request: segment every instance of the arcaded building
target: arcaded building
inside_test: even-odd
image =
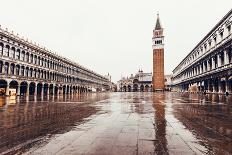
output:
[[[173,86],[174,90],[179,91],[204,92],[211,93],[224,93],[228,94],[232,92],[232,36],[231,32],[232,18],[232,10],[230,10],[208,33],[193,49],[180,63],[173,71]]]
[[[124,77],[117,82],[117,85],[118,91],[131,92],[148,92],[152,91],[152,73],[145,73],[141,70],[139,70],[134,76],[132,73],[130,77]]]

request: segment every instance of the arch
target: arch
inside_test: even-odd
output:
[[[43,84],[42,83],[38,83],[37,86],[37,95],[42,95],[43,89]]]
[[[124,84],[123,89],[123,91],[126,92],[127,90],[127,88]]]
[[[6,75],[9,74],[9,63],[7,62],[5,62],[5,66],[4,67],[5,73]]]
[[[20,49],[17,49],[15,53],[15,59],[18,59],[19,61],[20,57]]]
[[[0,95],[5,95],[6,94],[7,82],[6,80],[0,79]]]
[[[15,74],[18,75],[20,74],[20,66],[18,65],[16,65],[15,70]]]
[[[59,94],[58,93],[59,86],[57,85],[55,85],[54,92],[55,94]]]
[[[10,74],[13,75],[14,75],[15,64],[12,63],[10,66]]]
[[[144,85],[140,85],[140,91],[143,92],[144,92]]]
[[[33,59],[34,57],[32,53],[30,55],[30,63],[33,63]]]
[[[63,85],[63,94],[66,94],[66,85]]]
[[[132,86],[128,85],[128,92],[131,92],[131,87]]]
[[[32,95],[37,95],[35,93],[36,89],[36,85],[35,82],[31,82],[29,85],[29,94]]]
[[[15,58],[15,47],[11,47],[10,51],[9,52],[9,57],[11,58]]]
[[[138,91],[138,84],[134,84],[133,87],[133,91],[136,92]]]
[[[20,95],[25,95],[27,92],[28,83],[26,81],[22,81],[20,84]]]
[[[24,49],[21,53],[21,60],[24,61],[25,61],[25,53]]]
[[[5,56],[9,57],[9,53],[10,47],[11,46],[7,45],[6,44],[4,52],[4,56]]]
[[[24,71],[25,73],[25,67],[23,66],[21,66],[21,76],[25,76],[25,75]]]
[[[145,85],[145,92],[148,92],[149,90],[149,85]]]
[[[52,84],[50,84],[49,87],[49,94],[53,94],[54,95],[53,89],[54,85]]]
[[[67,87],[67,91],[66,89],[67,93],[68,95],[70,91],[70,86],[68,84]]]
[[[25,61],[28,62],[29,62],[29,52],[27,52],[25,56]]]
[[[45,95],[48,94],[49,87],[48,83],[45,83],[44,86],[44,90],[43,90]]]

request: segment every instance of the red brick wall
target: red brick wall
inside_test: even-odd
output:
[[[164,49],[154,49],[153,52],[153,90],[164,90],[165,87],[164,82]]]

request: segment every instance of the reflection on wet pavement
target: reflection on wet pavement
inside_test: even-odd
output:
[[[124,155],[137,154],[181,154],[185,155],[190,154],[232,154],[232,97],[208,94],[209,95],[190,94],[168,93],[102,93],[98,94],[93,94],[62,97],[63,96],[53,96],[41,98],[37,98],[31,97],[27,98],[23,97],[13,99],[0,97],[0,152],[4,153],[33,154],[97,154],[102,155],[107,154]]]

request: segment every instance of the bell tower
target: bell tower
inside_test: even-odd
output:
[[[163,91],[165,87],[164,82],[164,41],[163,28],[162,28],[159,16],[159,14],[157,14],[157,18],[155,27],[153,31],[153,36],[152,40],[153,46],[152,44],[153,52],[153,87],[153,91]]]

